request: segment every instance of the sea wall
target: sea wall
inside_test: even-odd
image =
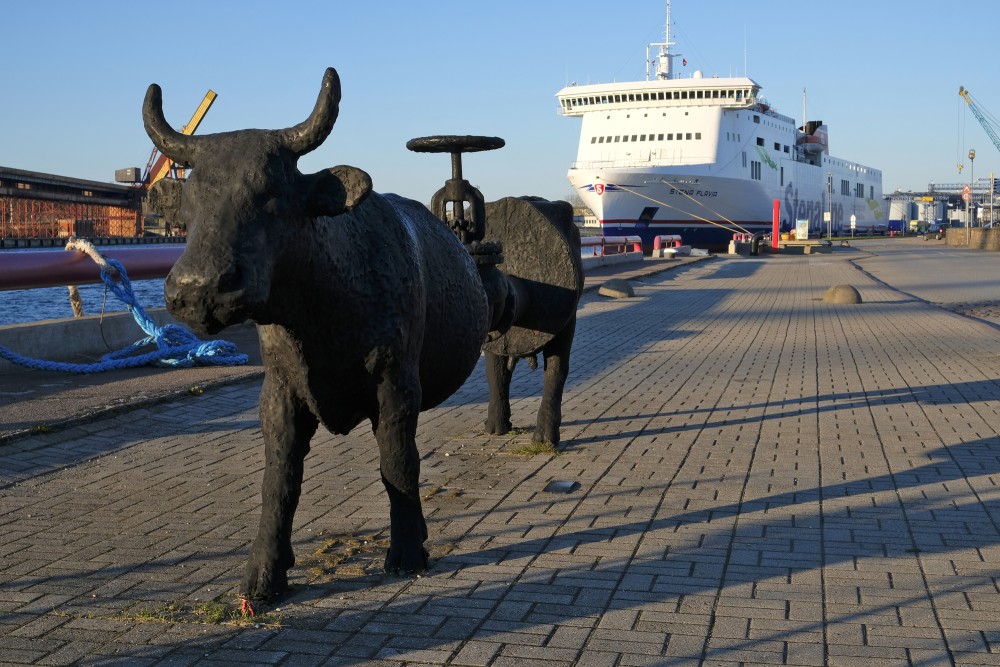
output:
[[[1000,229],[992,228],[988,229],[980,228],[950,228],[946,234],[947,245],[957,247],[966,247],[992,251],[1000,251]]]
[[[97,315],[0,326],[0,345],[21,356],[50,361],[60,361],[76,363],[91,363],[107,352],[119,350],[147,336],[130,313],[116,313],[102,316]],[[147,314],[160,325],[175,322],[164,308],[146,310]],[[0,374],[8,374],[30,370],[23,366],[0,359]]]

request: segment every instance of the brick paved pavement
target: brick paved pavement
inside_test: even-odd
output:
[[[387,528],[387,503],[378,475],[375,441],[365,426],[346,437],[316,435],[295,526],[294,593],[246,625],[208,622],[211,612],[235,609],[234,592],[257,520],[262,454],[256,420],[257,382],[245,382],[0,444],[0,664],[159,665],[738,665],[1000,665],[1000,382],[1000,331],[988,323],[949,312],[886,285],[850,264],[860,250],[799,257],[721,258],[640,280],[633,300],[608,300],[590,291],[581,305],[559,456],[518,455],[529,433],[494,438],[482,432],[487,391],[481,370],[446,404],[424,415],[418,434],[433,567],[423,578],[384,577],[379,571]],[[513,422],[524,430],[533,424],[542,375],[521,369],[513,384]],[[865,304],[833,307],[819,300],[826,288],[839,282],[858,286]],[[552,479],[579,483],[570,494],[544,492]]]

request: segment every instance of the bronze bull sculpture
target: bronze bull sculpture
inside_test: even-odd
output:
[[[146,131],[160,152],[193,168],[181,194],[176,220],[187,227],[187,247],[165,281],[165,298],[170,313],[196,330],[210,334],[248,319],[257,324],[265,375],[260,397],[260,423],[266,450],[260,525],[250,553],[241,593],[249,598],[271,598],[287,589],[287,572],[295,563],[291,542],[293,516],[300,496],[305,456],[320,422],[333,433],[344,434],[368,418],[379,447],[381,477],[390,501],[390,545],[384,561],[386,572],[419,572],[427,569],[426,528],[419,495],[420,457],[414,442],[419,412],[439,404],[459,388],[475,368],[492,322],[496,319],[475,262],[455,235],[421,204],[397,196],[372,193],[370,176],[358,169],[341,165],[307,176],[298,171],[297,158],[319,146],[330,133],[337,117],[341,95],[339,76],[331,67],[325,74],[320,95],[308,120],[283,130],[246,130],[199,136],[179,134],[164,120],[160,86],[150,85],[142,108]],[[547,410],[540,438],[558,441],[558,406]],[[558,369],[558,403],[568,367],[568,342],[563,335],[558,346],[566,361]],[[492,433],[509,429],[509,407],[492,421]]]

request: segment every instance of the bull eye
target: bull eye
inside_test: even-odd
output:
[[[261,206],[261,210],[266,213],[275,217],[284,217],[287,207],[282,199],[275,198],[270,198]]]

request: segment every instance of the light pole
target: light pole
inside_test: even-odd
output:
[[[969,224],[970,230],[974,220],[975,213],[974,192],[974,161],[976,153],[974,149],[970,149],[969,153],[970,165],[970,190],[969,213]]]
[[[833,186],[832,172],[828,172],[828,200],[827,223],[828,230],[827,239],[832,241],[832,208]]]

